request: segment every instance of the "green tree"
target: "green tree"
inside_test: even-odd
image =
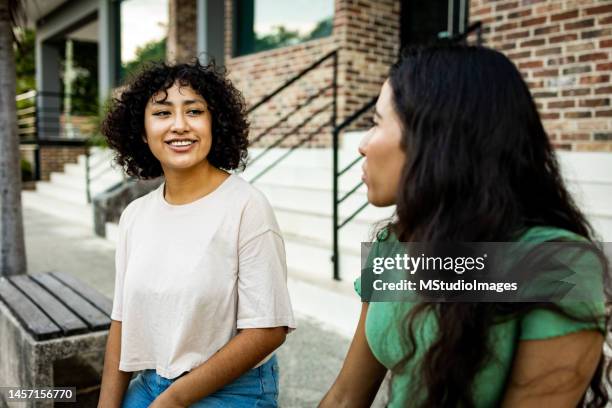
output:
[[[16,109],[15,97],[16,93],[16,75],[13,42],[15,38],[13,32],[21,5],[20,0],[0,0],[0,187],[0,276],[5,275],[25,274],[26,270],[26,262],[21,201],[21,176],[19,146],[19,141],[17,132]]]
[[[333,27],[333,17],[331,16],[318,22],[311,32],[303,37],[301,41],[307,41],[315,39],[322,38],[328,36],[332,33]]]
[[[19,31],[18,40],[13,43],[15,59],[15,68],[17,81],[16,84],[16,93],[19,94],[36,88],[35,77],[35,31],[27,28]]]
[[[149,61],[165,61],[166,57],[166,38],[162,38],[162,39],[146,43],[142,46],[137,48],[135,54],[135,58],[127,63],[122,64],[121,73],[121,77],[124,78],[130,76],[139,70],[143,64]]]
[[[273,32],[262,36],[256,35],[254,47],[254,52],[257,52],[280,47],[296,44],[300,42],[300,35],[298,31],[290,30],[281,25],[273,27]]]

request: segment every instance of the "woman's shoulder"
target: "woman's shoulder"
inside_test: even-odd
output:
[[[538,242],[561,241],[589,241],[589,239],[577,233],[560,227],[543,225],[536,225],[534,226],[526,227],[519,233],[517,241],[526,242]]]
[[[119,223],[120,225],[130,223],[135,217],[139,213],[145,208],[151,204],[155,198],[156,194],[160,194],[160,191],[163,187],[163,183],[148,193],[135,199],[128,204],[122,212]]]

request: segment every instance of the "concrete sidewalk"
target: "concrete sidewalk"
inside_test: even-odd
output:
[[[24,216],[28,269],[29,273],[60,271],[72,274],[96,288],[112,299],[114,284],[114,245],[106,240],[95,236],[90,228],[77,222],[72,223],[52,215],[24,206]],[[282,407],[315,407],[334,380],[341,366],[350,342],[348,333],[354,325],[355,321],[341,322],[337,325],[319,321],[312,317],[312,313],[304,313],[296,308],[296,315],[298,322],[298,330],[288,336],[287,341],[278,352],[281,373],[280,384],[280,402]],[[297,304],[304,308],[307,304],[315,305],[321,303],[320,297],[306,298],[318,289],[310,287],[309,292],[302,290],[304,284],[300,282],[290,282],[290,288]],[[335,295],[322,291],[320,295],[328,298]],[[339,314],[335,319],[343,319]],[[351,319],[355,320],[359,317],[355,315]]]

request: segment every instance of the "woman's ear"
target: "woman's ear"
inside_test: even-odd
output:
[[[146,144],[148,144],[147,138],[145,133],[143,133],[141,137],[142,137],[143,142]]]

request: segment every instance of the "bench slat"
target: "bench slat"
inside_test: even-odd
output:
[[[30,276],[23,275],[9,276],[9,280],[31,299],[38,306],[46,313],[53,322],[62,329],[64,335],[70,335],[87,332],[89,327],[57,299],[31,279]]]
[[[32,278],[50,292],[66,306],[76,315],[87,324],[90,330],[94,331],[107,329],[110,325],[110,318],[103,313],[69,287],[48,273],[32,275]]]
[[[43,313],[36,305],[5,278],[0,278],[0,298],[12,312],[20,323],[26,330],[30,334],[37,340],[45,340],[61,336],[62,332],[60,328]]]
[[[110,317],[112,310],[112,302],[108,298],[69,274],[58,272],[49,273],[72,289],[85,299],[87,300],[105,314]]]

